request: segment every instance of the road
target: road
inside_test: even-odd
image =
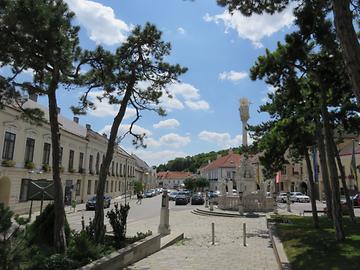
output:
[[[156,217],[160,218],[161,194],[151,198],[147,198],[143,199],[141,204],[136,204],[137,199],[126,200],[130,204],[130,208],[127,223],[129,225],[133,223],[152,218]],[[90,218],[93,219],[94,217],[94,211],[85,211],[85,203],[77,206],[76,212],[74,212],[67,206],[67,218],[71,228],[77,230],[81,230],[82,226],[81,222],[82,220],[82,215],[84,218],[85,224],[88,224]],[[170,216],[171,212],[180,211],[188,211],[196,208],[196,205],[193,206],[189,204],[185,206],[175,206],[175,202],[171,201],[169,202]],[[110,209],[105,209],[105,216],[108,211],[114,207],[114,203],[123,203],[125,202],[123,198],[121,199],[117,198],[112,201]],[[107,218],[105,218],[105,223],[107,226],[107,230],[110,230],[111,228],[108,222]]]

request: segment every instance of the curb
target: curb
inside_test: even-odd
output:
[[[283,245],[278,237],[277,238],[276,232],[274,226],[268,223],[268,221],[267,221],[269,232],[269,234],[272,245],[277,263],[278,263],[279,270],[290,270],[292,269],[289,261],[286,255]]]

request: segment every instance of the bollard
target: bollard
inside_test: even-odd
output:
[[[215,245],[215,226],[213,221],[212,224],[212,245]]]
[[[213,206],[213,202],[214,201],[210,200],[210,211],[213,211],[214,210]]]
[[[243,244],[246,248],[246,224],[244,221],[243,226]]]

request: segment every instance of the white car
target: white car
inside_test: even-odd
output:
[[[290,200],[293,202],[310,202],[310,197],[300,192],[291,192],[290,195]]]
[[[286,203],[287,201],[287,194],[286,192],[282,192],[276,197],[276,201],[279,202]]]

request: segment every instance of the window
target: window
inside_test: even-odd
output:
[[[106,193],[108,193],[109,188],[108,181],[106,181],[106,186],[105,190],[106,188]]]
[[[50,154],[51,149],[51,145],[48,143],[44,143],[43,154],[43,164],[49,164]]]
[[[5,132],[4,145],[2,158],[6,160],[13,160],[14,149],[15,145],[15,141],[16,135],[12,133],[8,132]]]
[[[116,176],[119,176],[118,167],[118,165],[120,164],[116,163]]]
[[[120,162],[120,176],[123,176],[122,170],[123,166]]]
[[[121,190],[121,182],[119,180],[118,189],[119,193]]]
[[[111,181],[111,187],[110,191],[113,192],[113,186],[114,182],[113,184],[114,181]]]
[[[19,202],[24,202],[28,200],[28,193],[29,183],[30,179],[22,179],[21,182],[21,187],[20,191]]]
[[[230,179],[231,177],[231,172],[229,171],[227,171],[227,178]]]
[[[286,175],[287,173],[286,166],[283,166],[282,173],[282,175]]]
[[[79,172],[82,173],[83,171],[83,167],[84,153],[80,152],[79,157]]]
[[[80,195],[81,181],[79,178],[76,183],[76,196],[79,196]]]
[[[89,160],[89,173],[92,174],[93,172],[92,168],[93,170],[93,155],[90,155]]]
[[[35,140],[31,138],[27,138],[26,140],[25,157],[25,162],[33,162],[34,148],[35,144]]]
[[[89,180],[88,179],[87,193],[89,196],[91,193],[91,182],[93,181]]]
[[[73,170],[74,156],[74,152],[75,151],[71,150],[69,152],[69,162],[68,167],[69,171]]]
[[[97,153],[96,162],[96,174],[99,174],[99,169],[100,157],[99,153]]]
[[[114,169],[114,161],[112,161],[111,172],[112,176],[115,176]]]
[[[116,180],[115,183],[114,192],[118,191],[117,190],[117,186],[118,182]]]
[[[60,165],[62,165],[63,151],[63,147],[60,147],[59,162]]]
[[[280,184],[280,190],[283,191],[284,189],[284,183],[282,181]]]

